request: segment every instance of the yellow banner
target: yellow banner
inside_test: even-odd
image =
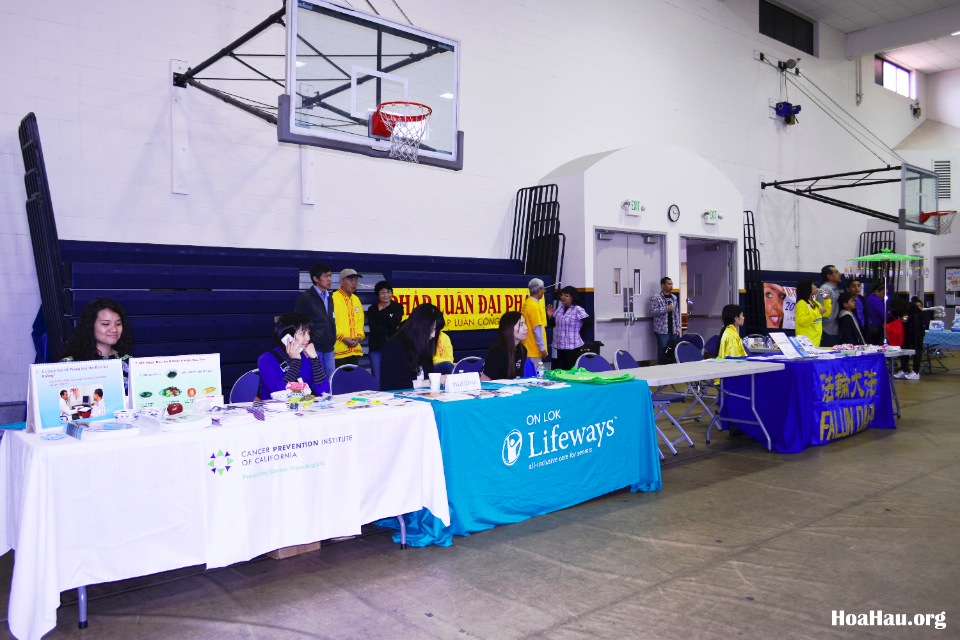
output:
[[[508,311],[521,311],[524,299],[530,295],[526,288],[413,288],[399,287],[394,289],[394,299],[404,307],[404,319],[415,306],[425,303],[435,304],[445,316],[445,331],[489,329],[497,329],[501,315]]]

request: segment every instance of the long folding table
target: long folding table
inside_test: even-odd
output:
[[[450,523],[446,485],[434,413],[426,404],[412,403],[405,406],[331,410],[320,415],[178,433],[144,433],[134,437],[88,442],[69,437],[51,442],[31,433],[9,432],[0,443],[0,500],[4,501],[0,531],[0,552],[16,549],[8,615],[10,630],[20,640],[37,639],[55,626],[61,591],[195,565],[216,568],[251,558],[274,549],[359,533],[361,524],[426,508],[439,520]]]
[[[768,451],[772,448],[771,439],[755,405],[755,376],[759,374],[784,370],[784,364],[777,362],[762,362],[732,359],[712,359],[691,362],[633,368],[598,374],[600,376],[614,377],[628,373],[652,386],[659,386],[697,382],[707,380],[746,376],[750,377],[750,390],[748,395],[735,395],[749,401],[753,419],[738,417],[737,422],[758,425],[766,437]],[[710,431],[718,418],[720,412],[714,413],[700,399],[700,395],[695,396],[704,405],[705,413],[710,419],[707,430],[707,442],[709,443]],[[720,409],[723,405],[723,397],[728,394],[721,393]]]

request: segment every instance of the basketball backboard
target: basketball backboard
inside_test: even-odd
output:
[[[374,134],[369,126],[371,117],[381,102],[410,101],[427,105],[433,110],[428,129],[420,145],[419,163],[456,169],[462,168],[463,136],[458,123],[458,89],[459,43],[455,40],[319,0],[287,2],[286,25],[286,87],[280,102],[278,117],[278,140],[386,157],[390,149],[390,140]]]
[[[901,168],[901,202],[899,212],[899,228],[935,234],[937,232],[936,217],[930,217],[920,214],[928,214],[939,210],[937,184],[938,176],[934,172],[904,163]]]

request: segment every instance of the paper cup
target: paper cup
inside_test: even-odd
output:
[[[430,388],[431,392],[439,392],[441,388],[441,373],[430,373],[429,376],[430,384]]]

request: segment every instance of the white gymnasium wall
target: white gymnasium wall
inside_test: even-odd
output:
[[[561,167],[544,177],[542,182],[558,184],[562,226],[567,236],[563,282],[580,287],[595,287],[593,262],[596,229],[665,235],[665,275],[681,273],[681,236],[729,240],[736,243],[738,264],[742,261],[743,221],[743,199],[735,185],[709,161],[682,148],[659,144],[634,145],[606,154],[596,154]],[[624,200],[638,200],[644,208],[638,215],[628,215],[621,206]],[[723,217],[717,224],[705,224],[700,214],[712,208]],[[666,209],[675,203],[682,210],[678,222],[669,222]],[[739,268],[736,286],[743,288],[743,271]]]
[[[927,82],[928,90],[927,101],[922,105],[929,118],[960,128],[960,69],[950,70],[928,76]]]
[[[299,150],[278,144],[269,125],[197,91],[187,90],[191,182],[186,196],[170,192],[170,59],[197,64],[281,6],[279,0],[50,0],[43,2],[0,0],[0,310],[0,330],[6,337],[0,368],[0,400],[23,397],[26,365],[34,358],[28,330],[39,303],[23,205],[22,166],[15,131],[27,112],[37,112],[62,239],[201,244],[503,257],[508,253],[513,194],[574,157],[638,144],[661,143],[682,147],[711,161],[741,190],[745,205],[760,215],[765,269],[811,269],[849,255],[866,223],[858,216],[801,202],[800,249],[793,244],[790,200],[759,192],[759,176],[785,178],[874,166],[879,163],[804,99],[799,125],[787,128],[768,118],[767,99],[778,96],[778,74],[752,60],[754,48],[778,58],[797,57],[798,53],[757,34],[756,0],[595,0],[398,0],[416,26],[461,40],[461,126],[466,134],[465,170],[453,172],[323,151],[315,151],[320,203],[301,205]],[[869,60],[865,61],[864,105],[854,107],[854,62],[842,59],[843,36],[824,26],[819,59],[801,56],[804,71],[891,146],[916,126],[904,99],[872,84]],[[370,0],[386,12],[397,13],[386,0]]]

